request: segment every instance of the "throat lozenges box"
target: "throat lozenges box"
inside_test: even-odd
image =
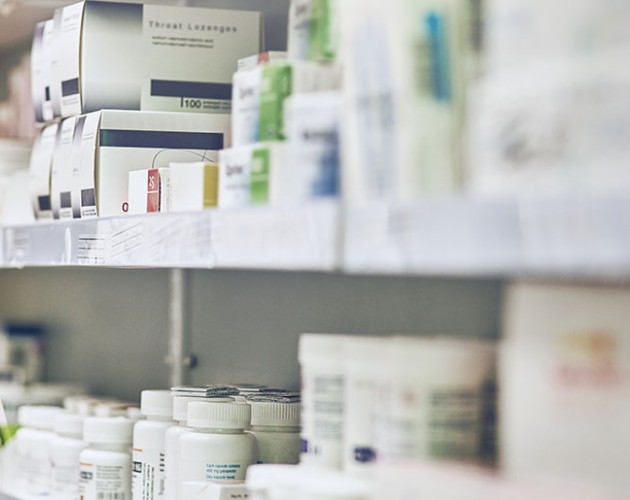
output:
[[[239,59],[261,51],[261,16],[260,12],[89,1],[62,7],[55,11],[52,58],[52,65],[55,81],[51,88],[54,115],[64,117],[106,109],[230,113],[231,81]]]

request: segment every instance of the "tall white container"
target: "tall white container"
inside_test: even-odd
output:
[[[132,500],[154,500],[163,498],[165,493],[165,432],[176,423],[172,419],[172,398],[170,390],[146,390],[141,392],[141,413],[147,418],[137,422],[134,427],[132,456],[133,462],[132,485]]]
[[[79,455],[88,445],[83,440],[83,416],[63,412],[55,417],[54,424],[54,430],[57,436],[51,440],[51,496],[58,500],[76,500],[79,495]]]

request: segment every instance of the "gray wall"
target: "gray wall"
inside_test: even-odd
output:
[[[475,280],[432,280],[411,278],[367,277],[324,274],[220,271],[191,271],[189,275],[189,315],[192,351],[199,356],[199,365],[192,373],[192,382],[206,383],[250,381],[294,388],[298,386],[297,339],[301,332],[445,334],[496,337],[501,287],[498,282]],[[30,269],[0,271],[0,318],[40,320],[50,325],[48,379],[55,381],[83,381],[98,392],[136,400],[141,389],[168,387],[168,370],[163,361],[167,348],[168,302],[168,271],[159,270]]]

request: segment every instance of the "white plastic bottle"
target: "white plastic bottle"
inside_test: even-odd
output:
[[[326,334],[302,334],[299,343],[299,359],[302,377],[302,446],[301,463],[323,467],[338,469],[342,467],[343,449],[344,383],[344,342],[347,336]]]
[[[80,490],[81,500],[129,500],[131,496],[131,458],[130,447],[132,440],[133,422],[123,417],[87,417],[84,422],[84,440],[89,443],[89,447],[80,453]]]
[[[32,496],[41,496],[50,494],[51,474],[50,457],[51,443],[55,436],[52,430],[55,416],[64,410],[60,408],[49,406],[24,406],[19,409],[18,416],[18,422],[23,426],[16,435],[18,459],[18,475],[17,488],[22,492]]]
[[[133,436],[133,451],[132,494],[133,500],[152,500],[164,498],[165,482],[165,432],[176,423],[172,419],[172,399],[171,392],[167,390],[146,390],[141,392],[141,413],[147,418],[137,422],[134,427]]]
[[[256,401],[257,397],[250,397],[248,401],[251,406],[251,427],[250,432],[256,437],[258,449],[258,464],[298,464],[300,456],[300,402]],[[271,396],[264,399],[273,399]]]
[[[55,417],[54,426],[56,437],[51,440],[51,496],[58,500],[76,500],[79,495],[79,455],[88,445],[82,440],[83,432],[83,423],[84,417],[67,413],[61,413]]]
[[[251,407],[247,404],[231,402],[217,402],[210,399],[202,402],[189,402],[188,407],[188,424],[193,430],[180,436],[180,462],[179,475],[180,487],[186,481],[216,481],[229,483],[244,480],[247,468],[257,461],[256,440],[252,434],[244,432],[245,428],[249,427],[251,415]]]
[[[165,434],[165,492],[164,496],[166,500],[177,500],[179,497],[179,491],[178,487],[179,481],[179,439],[181,435],[192,430],[187,424],[187,406],[189,402],[202,400],[202,398],[181,396],[175,396],[173,399],[173,409],[172,418],[179,424],[169,427]]]

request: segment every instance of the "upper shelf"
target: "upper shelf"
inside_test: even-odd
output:
[[[67,221],[54,221],[27,226],[7,227],[1,230],[2,243],[0,256],[5,267],[54,266],[155,267],[269,269],[331,271],[337,268],[337,249],[338,205],[331,201],[323,201],[292,209],[259,208],[191,213],[169,213]]]
[[[320,201],[288,209],[263,207],[181,214],[172,213],[41,223],[29,226],[5,227],[0,232],[0,261],[4,267],[84,265],[112,267],[163,267],[343,271],[348,273],[515,277],[524,276],[630,280],[630,195],[579,196],[573,199],[535,199],[515,201],[494,201],[459,198],[400,204],[373,203],[360,207],[340,207],[336,201]]]

